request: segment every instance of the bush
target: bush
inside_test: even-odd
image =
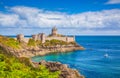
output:
[[[8,46],[15,49],[19,49],[20,47],[20,43],[16,40],[15,39],[6,37],[0,36],[0,43],[1,43],[6,46]]]
[[[42,46],[42,44],[41,40],[36,40],[36,45]]]
[[[69,42],[69,44],[76,45],[78,44],[75,42]]]
[[[55,72],[50,72],[45,66],[41,65],[40,64],[39,68],[34,68],[30,66],[28,66],[25,64],[21,62],[17,59],[13,57],[9,57],[9,58],[6,56],[2,54],[0,54],[0,78],[58,78],[58,77],[60,73],[59,71]],[[27,58],[26,60],[28,60]],[[24,60],[25,62],[25,59]]]
[[[53,39],[51,40],[46,40],[45,44],[44,42],[45,46],[50,46],[63,45],[67,45],[67,42],[60,40]]]
[[[29,39],[28,44],[28,46],[36,46],[36,41],[32,39]]]

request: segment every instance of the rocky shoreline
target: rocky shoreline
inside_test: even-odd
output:
[[[29,49],[23,49],[18,52],[19,57],[30,57],[37,56],[41,56],[53,53],[60,53],[65,52],[69,52],[77,50],[84,50],[84,48],[79,46],[73,46],[69,47],[65,47],[59,48],[60,47],[56,48],[58,47],[54,48],[50,49],[51,48],[37,48],[37,47]]]
[[[4,45],[0,43],[0,47],[7,51],[9,53],[17,57],[25,57],[30,58],[36,56],[41,56],[53,53],[60,53],[65,52],[69,52],[77,50],[83,50],[85,49],[81,46],[70,46],[62,47],[48,48],[40,48],[36,46],[36,47],[27,48],[29,47],[20,49],[15,49],[5,46]]]
[[[77,70],[69,68],[66,64],[62,64],[59,62],[47,62],[44,60],[41,61],[37,63],[38,62],[33,62],[33,63],[35,67],[39,67],[39,65],[43,65],[47,67],[51,72],[60,71],[61,73],[59,76],[59,78],[84,78],[84,76],[80,74],[79,73]]]
[[[8,53],[6,54],[10,54],[19,58],[22,57],[26,57],[28,58],[39,55],[41,56],[52,53],[64,52],[68,52],[76,50],[84,50],[84,48],[80,46],[68,46],[70,47],[66,46],[68,47],[63,47],[59,48],[57,47],[53,49],[45,48],[42,49],[37,47],[35,48],[36,47],[29,49],[31,48],[27,49],[22,49],[18,50],[5,46],[4,45],[0,43],[0,48],[1,48],[6,52]],[[36,68],[37,67],[40,65],[45,65],[51,72],[60,71],[61,73],[59,76],[59,78],[84,78],[84,76],[80,74],[77,70],[69,68],[66,64],[62,64],[59,62],[50,62],[42,61],[38,63],[37,62],[33,62],[30,60],[32,66]]]

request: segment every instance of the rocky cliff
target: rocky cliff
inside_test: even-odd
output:
[[[51,72],[60,71],[61,73],[59,76],[59,78],[84,78],[84,76],[80,75],[78,71],[74,69],[69,68],[66,64],[62,64],[59,62],[47,62],[44,60],[40,61],[42,62],[37,63],[33,62],[36,67],[38,67],[40,65],[45,65]]]

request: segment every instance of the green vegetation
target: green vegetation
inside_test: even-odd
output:
[[[43,43],[39,40],[36,40],[36,41],[33,39],[29,39],[28,44],[26,45],[31,46],[37,46],[37,45],[41,46],[42,44]]]
[[[29,39],[28,44],[28,46],[36,46],[36,41],[32,39]]]
[[[77,45],[77,43],[75,42],[71,42],[68,44]]]
[[[1,49],[0,51],[0,78],[58,78],[58,77],[60,73],[59,71],[55,72],[50,72],[45,66],[41,65],[40,64],[39,68],[34,68],[28,65],[27,65],[19,60],[14,57],[11,57],[4,54],[1,53],[3,53]],[[25,59],[21,58],[23,59],[21,60],[27,63],[29,63],[28,59],[26,58],[27,59],[23,58]]]
[[[2,36],[0,36],[0,43],[4,45],[15,49],[19,49],[20,47],[20,43],[16,40],[15,39]]]
[[[67,42],[60,40],[53,39],[51,40],[45,40],[47,41],[43,44],[46,46],[50,46],[63,45],[67,45]]]
[[[64,41],[60,40],[53,39],[51,40],[47,40],[45,41],[47,42],[43,43],[39,40],[36,41],[32,39],[29,39],[28,44],[28,46],[50,46],[63,45],[67,45],[68,43]]]
[[[5,53],[5,50],[4,52],[2,47],[0,47],[0,78],[58,78],[58,77],[60,73],[59,71],[54,72],[50,72],[45,66],[41,65],[37,68],[33,68],[31,63],[29,59],[30,58],[26,58],[24,57],[17,59],[19,58],[16,58],[9,54]],[[0,44],[6,47],[10,47],[16,49],[17,49],[21,48],[21,44],[23,43],[20,43],[16,40],[15,39],[2,36],[0,36]],[[35,41],[32,39],[30,39],[28,45],[29,46],[33,46],[40,45],[41,43],[41,41]]]
[[[76,45],[76,42],[68,42],[70,43],[60,40],[53,39],[51,40],[46,40],[46,41],[43,45],[48,46],[52,46],[61,45],[59,46],[66,45],[70,45],[68,44]]]
[[[36,40],[36,45],[42,46],[42,44],[41,40]]]
[[[26,44],[31,47],[31,46],[35,47],[33,46],[49,46],[47,47],[52,46],[61,45],[59,46],[66,45],[70,45],[68,44],[76,45],[76,43],[74,42],[67,43],[67,42],[60,40],[53,39],[51,40],[45,40],[47,41],[43,44],[40,40],[35,41],[34,39],[29,39],[28,43]],[[6,46],[16,49],[22,48],[21,47],[22,43],[20,43],[16,40],[15,39],[2,36],[0,36],[0,43],[1,43]]]

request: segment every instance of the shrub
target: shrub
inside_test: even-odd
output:
[[[0,54],[0,78],[60,78],[58,77],[60,73],[59,71],[55,72],[50,72],[44,65],[40,65],[39,68],[34,68],[30,66],[25,64],[22,62],[21,62],[17,59],[13,57],[9,57],[9,59],[6,55]],[[25,61],[29,59],[25,59],[23,60],[22,58],[22,61]]]
[[[60,40],[53,39],[51,40],[46,40],[45,44],[44,42],[45,46],[50,46],[63,45],[67,45],[67,42]]]
[[[16,40],[15,39],[6,37],[0,36],[0,43],[1,43],[6,46],[8,46],[15,49],[19,49],[20,47],[20,43]]]
[[[36,41],[33,39],[29,39],[28,44],[28,46],[36,46]]]

